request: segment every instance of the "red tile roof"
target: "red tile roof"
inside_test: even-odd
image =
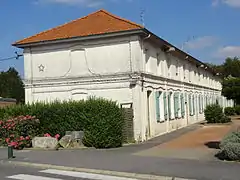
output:
[[[116,16],[104,10],[100,10],[98,11],[93,13],[86,16],[70,22],[60,26],[54,28],[37,34],[35,35],[16,42],[12,45],[21,45],[31,43],[56,40],[62,39],[66,39],[76,37],[80,37],[92,35],[98,35],[108,33],[124,31],[140,29],[143,29],[144,27],[135,23]]]

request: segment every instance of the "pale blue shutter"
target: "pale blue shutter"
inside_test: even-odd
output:
[[[192,98],[193,106],[193,115],[195,115],[195,95],[193,95],[193,100]]]
[[[189,110],[191,117],[193,115],[192,112],[192,101],[191,98],[192,100],[191,96],[193,95],[189,94]]]
[[[169,119],[173,118],[171,116],[171,91],[168,95],[168,111]]]
[[[166,121],[168,116],[167,103],[167,96],[165,91],[163,94],[164,111],[164,118]]]
[[[185,111],[184,98],[183,94],[181,94],[181,116],[184,117],[185,115]]]
[[[174,110],[175,118],[178,118],[178,114],[179,104],[179,93],[174,93]]]
[[[198,95],[198,112],[201,113],[201,95]]]
[[[159,102],[160,92],[155,92],[155,96],[156,106],[156,116],[157,122],[160,122],[160,109]]]

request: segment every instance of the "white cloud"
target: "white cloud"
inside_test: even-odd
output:
[[[202,49],[213,46],[217,41],[217,38],[212,36],[202,36],[204,37],[200,37],[192,40],[185,43],[186,48],[189,49]]]
[[[212,3],[213,6],[216,6],[220,4],[224,4],[230,6],[231,7],[240,8],[240,0],[213,0]]]
[[[103,4],[108,1],[111,2],[117,2],[120,0],[36,0],[35,3],[36,4],[49,3],[54,4],[52,3],[59,4],[76,5],[86,7],[97,7]],[[128,2],[132,2],[132,0],[125,0]]]
[[[47,3],[65,4],[70,5],[77,5],[82,6],[93,7],[101,5],[104,2],[101,0],[38,0],[34,3],[38,4]]]
[[[224,46],[226,47],[219,48],[214,55],[216,57],[222,58],[233,57],[240,57],[240,46]]]

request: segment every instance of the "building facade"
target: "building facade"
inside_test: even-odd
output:
[[[69,100],[78,100],[85,99],[91,96],[101,97],[117,101],[120,107],[132,107],[134,111],[134,138],[138,141],[142,141],[183,127],[204,120],[204,108],[209,104],[218,103],[223,107],[233,106],[233,102],[221,96],[221,91],[222,87],[218,76],[210,67],[172,45],[141,26],[124,19],[115,16],[103,10],[101,10],[82,18],[71,22],[62,26],[40,33],[36,35],[17,42],[13,45],[24,49],[24,60],[25,92],[26,102],[33,103],[38,101]],[[94,21],[101,24],[93,26]]]

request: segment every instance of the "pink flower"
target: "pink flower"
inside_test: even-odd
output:
[[[47,133],[43,135],[45,136],[43,137],[51,137],[51,135]]]
[[[18,142],[12,142],[8,145],[16,147],[18,144]]]
[[[11,134],[10,137],[14,137],[14,134]]]
[[[60,135],[58,134],[56,134],[55,137],[57,139],[59,139]]]
[[[20,140],[24,140],[25,138],[22,136],[20,136]]]
[[[30,137],[28,136],[25,137],[26,140],[30,140]]]
[[[7,138],[5,140],[8,144],[10,140],[10,138]]]

